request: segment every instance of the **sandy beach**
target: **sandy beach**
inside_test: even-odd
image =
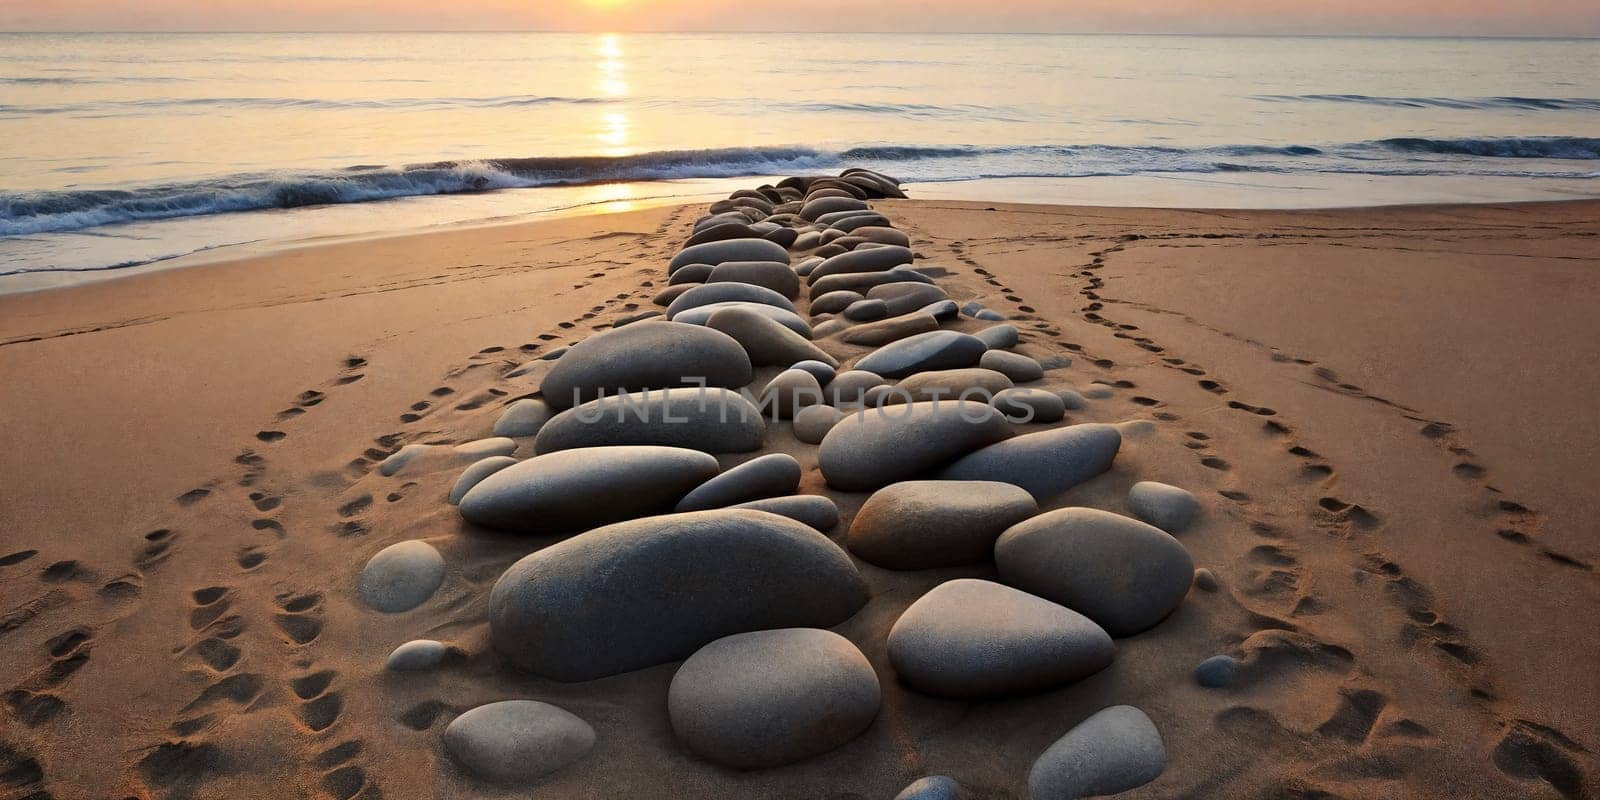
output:
[[[885,638],[897,619],[930,588],[957,578],[997,579],[994,564],[892,571],[851,556],[870,598],[835,630],[862,651],[881,684],[882,705],[864,733],[832,751],[772,769],[733,770],[690,754],[675,735],[666,700],[678,661],[587,681],[561,682],[511,669],[490,645],[488,593],[509,565],[565,537],[501,533],[467,523],[446,498],[466,462],[427,457],[390,477],[376,466],[408,444],[454,445],[487,438],[509,403],[533,396],[560,351],[654,305],[705,203],[328,244],[0,299],[0,673],[6,676],[0,779],[3,797],[680,797],[889,798],[923,775],[949,775],[973,798],[1027,798],[1029,767],[1050,744],[1102,707],[1127,704],[1146,712],[1165,741],[1166,769],[1126,797],[1594,797],[1600,711],[1595,473],[1600,467],[1599,375],[1588,354],[1600,333],[1600,201],[1277,211],[1077,207],[911,199],[870,203],[909,236],[917,268],[959,305],[976,300],[1022,332],[1015,351],[1046,366],[1030,387],[1082,398],[1062,424],[1115,424],[1123,440],[1111,469],[1039,505],[1042,510],[1081,506],[1127,514],[1130,485],[1155,480],[1191,491],[1201,510],[1176,539],[1218,585],[1193,589],[1164,623],[1117,641],[1114,664],[1073,684],[998,699],[944,700],[904,684],[890,663]],[[531,785],[501,786],[469,773],[440,744],[444,728],[466,709],[502,699],[535,699],[566,708],[595,729],[591,752]],[[414,611],[378,614],[356,595],[364,564],[383,547],[419,538],[447,563],[442,587]],[[824,534],[840,545],[869,492],[831,488],[812,446],[784,422],[767,424],[762,450],[717,455],[724,470],[769,452],[791,454],[804,468],[798,492],[831,498],[843,518]],[[433,672],[388,672],[384,659],[414,638],[449,642],[454,657]],[[1222,690],[1196,685],[1194,666],[1219,653],[1242,659],[1241,680]],[[833,335],[815,341],[846,367],[872,350]],[[941,327],[972,334],[994,325],[963,314]],[[784,370],[757,366],[752,392]],[[523,437],[514,457],[532,458],[535,440]]]

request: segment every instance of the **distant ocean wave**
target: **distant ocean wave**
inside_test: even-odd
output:
[[[1200,147],[1084,145],[960,146],[866,145],[834,150],[798,146],[650,152],[620,157],[547,157],[435,163],[396,167],[365,165],[335,171],[262,173],[136,187],[0,193],[0,237],[77,230],[111,224],[212,214],[531,187],[823,172],[854,165],[878,168],[906,181],[950,181],[1010,177],[1077,177],[1160,173],[1315,172],[1387,175],[1476,175],[1578,178],[1594,176],[1593,165],[1568,163],[1600,160],[1600,137],[1538,137],[1440,139],[1406,137],[1336,145],[1243,145]]]
[[[1473,110],[1600,111],[1600,98],[1549,98],[1509,96],[1470,98],[1430,97],[1395,97],[1354,94],[1306,94],[1302,95],[1256,95],[1253,99],[1271,102],[1297,102],[1344,103],[1399,108],[1432,108]]]

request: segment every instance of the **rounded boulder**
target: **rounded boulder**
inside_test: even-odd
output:
[[[447,726],[443,738],[445,748],[460,764],[477,777],[498,783],[524,783],[538,779],[580,760],[592,749],[596,737],[592,727],[576,716],[556,706],[532,700],[508,700],[476,707],[458,716]]]
[[[717,458],[697,450],[669,447],[637,446],[574,449],[538,456],[496,472],[473,487],[460,501],[460,512],[467,521],[490,528],[533,534],[562,533],[667,511],[690,490],[719,473]]]
[[[1114,426],[1100,424],[1083,424],[1019,436],[972,453],[953,463],[940,474],[940,478],[952,480],[998,480],[1021,486],[1042,503],[1108,470],[1121,446],[1121,434]]]
[[[902,378],[918,372],[970,367],[978,363],[987,348],[982,341],[970,335],[955,331],[939,330],[910,336],[884,346],[863,357],[856,363],[855,368],[872,372],[888,378]]]
[[[766,429],[759,409],[737,392],[721,388],[681,387],[603,397],[558,414],[543,427],[535,439],[535,451],[542,454],[579,448],[630,445],[653,445],[690,448],[712,453],[746,452],[761,448]]]
[[[1079,798],[1117,794],[1147,784],[1164,771],[1166,756],[1163,741],[1154,724],[1145,713],[1131,706],[1112,706],[1090,716],[1049,747],[1034,763],[1027,778],[1031,800],[1075,800]]]
[[[851,522],[847,540],[849,550],[862,559],[888,569],[913,570],[964,565],[990,560],[996,539],[1012,525],[1038,513],[1037,505],[1028,493],[1010,484],[980,481],[902,481],[877,490],[866,500]]]
[[[865,491],[909,478],[943,465],[965,453],[1008,437],[1010,428],[1002,416],[989,405],[945,401],[908,404],[869,409],[849,415],[829,430],[819,448],[819,466],[829,485],[845,491]]]
[[[542,398],[552,409],[561,410],[596,399],[602,391],[608,394],[691,385],[701,381],[711,387],[738,387],[748,384],[754,374],[747,355],[739,343],[722,332],[703,327],[651,321],[619,328],[590,337],[570,348],[548,372],[541,383]]]

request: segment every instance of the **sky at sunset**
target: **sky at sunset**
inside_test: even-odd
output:
[[[1148,0],[1142,3],[1117,0],[804,0],[790,5],[744,0],[369,0],[0,0],[0,30],[186,30],[305,31],[328,30],[802,31],[1139,32],[1170,33],[1500,35],[1600,36],[1600,0]]]

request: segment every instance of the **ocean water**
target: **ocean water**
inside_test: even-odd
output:
[[[45,285],[239,243],[269,243],[552,213],[614,209],[725,193],[728,180],[869,166],[948,196],[990,199],[1023,183],[1029,200],[1089,203],[1111,183],[1116,201],[1147,205],[1239,205],[1228,191],[1241,186],[1296,189],[1245,195],[1259,205],[1304,205],[1310,188],[1338,186],[1324,204],[1363,205],[1360,187],[1384,185],[1372,201],[1513,199],[1600,194],[1600,41],[1023,35],[487,34],[0,34],[0,275],[29,273]]]

